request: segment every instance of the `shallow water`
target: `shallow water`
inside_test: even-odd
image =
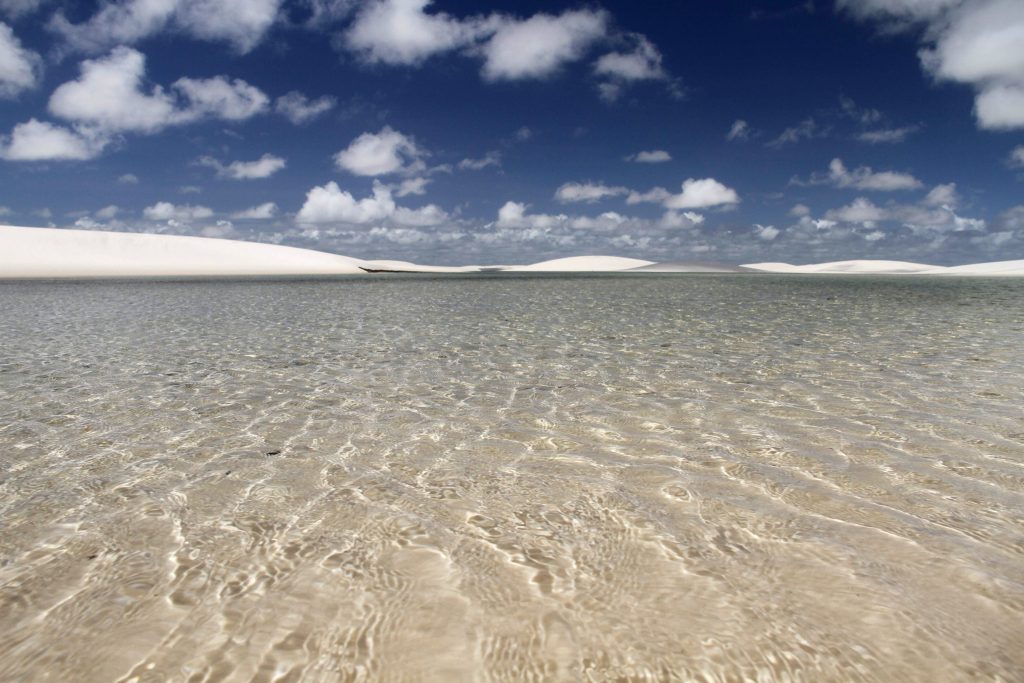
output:
[[[390,278],[289,282],[0,284],[0,679],[7,681],[546,681],[857,681],[1023,680],[1024,634],[1024,281],[765,276]]]

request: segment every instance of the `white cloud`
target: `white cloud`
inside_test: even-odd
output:
[[[34,88],[38,83],[42,69],[42,60],[38,54],[30,50],[24,48],[9,26],[0,21],[0,98],[11,98],[26,90]]]
[[[527,205],[518,202],[508,201],[499,209],[498,218],[495,225],[501,228],[528,228],[540,230],[549,229],[564,223],[569,219],[566,215],[527,214]]]
[[[426,192],[426,186],[432,181],[428,178],[424,177],[417,177],[404,180],[401,182],[396,193],[397,197],[403,197],[411,195],[424,195]]]
[[[181,205],[175,205],[169,202],[162,201],[143,209],[145,218],[155,221],[172,221],[187,222],[211,217],[214,213],[210,208],[203,206]]]
[[[538,14],[524,20],[503,20],[493,36],[482,48],[485,61],[483,69],[483,77],[490,81],[544,78],[553,74],[565,64],[579,59],[592,44],[605,35],[608,16],[604,11],[578,10],[565,12],[560,15]]]
[[[958,204],[959,198],[956,191],[956,183],[949,183],[937,185],[930,191],[922,201],[923,205],[935,207],[947,207],[951,209],[955,208]]]
[[[432,55],[470,45],[488,31],[491,22],[475,19],[459,20],[444,13],[427,14],[425,10],[431,4],[431,0],[372,0],[365,4],[344,36],[345,46],[367,62],[397,65],[412,65],[421,63]]]
[[[10,137],[0,137],[0,158],[11,161],[78,160],[87,160],[97,157],[110,140],[89,128],[70,129],[33,119],[15,126]]]
[[[117,180],[118,183],[123,184],[139,184],[139,179],[135,174],[127,173],[120,176]]]
[[[14,18],[29,14],[37,10],[49,0],[0,0],[0,12]]]
[[[811,211],[809,207],[803,204],[798,203],[791,208],[789,212],[790,215],[799,217],[806,216],[810,215]]]
[[[690,178],[682,183],[682,192],[672,195],[665,199],[663,203],[666,208],[673,209],[701,208],[737,204],[740,200],[738,194],[734,189],[727,187],[713,178],[697,179]]]
[[[652,150],[650,151],[641,151],[635,154],[626,157],[625,160],[640,163],[661,163],[671,161],[672,157],[666,150]]]
[[[626,86],[632,82],[648,80],[668,80],[669,76],[662,65],[662,56],[658,49],[645,37],[639,34],[629,34],[625,37],[634,44],[629,52],[613,52],[603,55],[594,64],[595,75],[604,81],[598,85],[602,99],[611,102],[617,100]],[[672,94],[682,97],[682,91],[675,85]]]
[[[94,14],[85,22],[73,25],[60,10],[50,21],[48,27],[62,38],[66,49],[79,52],[96,53],[117,45],[129,45],[169,29],[182,32],[197,39],[228,42],[239,52],[247,52],[258,44],[275,20],[282,0],[126,0],[119,2],[105,0]]]
[[[128,132],[153,133],[169,126],[187,123],[206,117],[240,121],[262,112],[267,104],[267,97],[256,88],[240,80],[229,82],[223,77],[201,80],[181,78],[171,86],[177,96],[156,85],[149,92],[143,92],[142,85],[145,74],[145,56],[133,49],[119,46],[104,58],[83,61],[79,78],[62,84],[51,95],[48,108],[54,115],[81,124],[88,124],[109,132]]]
[[[237,180],[264,179],[285,168],[286,160],[268,153],[263,155],[259,159],[252,161],[234,161],[226,165],[209,156],[201,157],[197,163],[215,169],[219,177]]]
[[[357,200],[349,192],[341,190],[337,183],[332,181],[323,186],[316,186],[308,192],[305,202],[296,217],[296,221],[301,224],[352,224],[359,225],[390,220],[401,225],[412,226],[428,226],[437,225],[448,220],[448,214],[435,205],[429,205],[416,209],[398,207],[393,200],[390,188],[378,181],[374,181],[373,196]]]
[[[1024,167],[1024,144],[1016,147],[1011,151],[1010,160],[1011,165],[1019,167]]]
[[[737,119],[732,125],[726,136],[726,141],[744,141],[750,138],[751,132],[749,125],[745,120]]]
[[[913,23],[924,23],[926,27],[922,34],[925,47],[918,52],[922,66],[938,80],[949,80],[972,85],[976,89],[975,113],[979,127],[998,130],[1024,128],[1024,3],[1017,0],[867,0],[863,2],[840,0],[839,4],[857,17],[878,20],[886,30],[900,30]]]
[[[95,212],[96,217],[102,220],[109,220],[115,218],[122,211],[121,208],[115,205],[108,205]]]
[[[0,205],[0,216],[8,216],[13,214],[13,212],[9,207]]]
[[[595,202],[604,198],[628,194],[629,190],[623,187],[612,187],[599,183],[564,183],[555,193],[555,199],[561,203],[580,202]]]
[[[781,231],[773,226],[769,225],[754,224],[754,234],[760,239],[766,241],[772,241],[779,235]]]
[[[231,218],[241,220],[264,220],[273,218],[277,214],[278,210],[276,203],[272,202],[267,202],[232,214]]]
[[[356,175],[365,176],[376,176],[399,172],[415,173],[424,169],[422,159],[424,153],[411,138],[386,126],[378,133],[364,133],[351,142],[348,147],[335,155],[334,160],[338,167]]]
[[[812,118],[808,118],[794,126],[786,129],[776,138],[768,142],[766,146],[778,149],[788,144],[798,143],[802,140],[813,139],[823,137],[828,134],[828,129],[821,126]]]
[[[893,143],[899,143],[904,141],[912,133],[919,129],[916,125],[898,128],[880,129],[864,131],[857,135],[858,140],[872,144]]]
[[[670,198],[673,194],[663,187],[656,187],[644,193],[633,191],[627,196],[627,204],[631,205],[641,203],[661,203]]]
[[[474,171],[481,170],[490,166],[501,167],[501,153],[497,151],[492,151],[487,153],[483,158],[475,159],[465,158],[458,163],[458,168],[462,170],[470,170]]]
[[[975,102],[975,113],[981,127],[988,129],[1004,130],[1024,128],[1024,84],[1001,84],[986,86],[977,96]]]
[[[828,182],[839,188],[852,188],[862,190],[885,191],[895,191],[917,189],[923,186],[921,182],[910,174],[888,171],[876,172],[865,166],[849,171],[840,159],[836,158],[830,162],[829,169]],[[821,182],[820,177],[813,177],[811,183]]]
[[[889,218],[889,213],[884,209],[873,204],[869,199],[861,197],[856,199],[850,204],[840,208],[827,211],[825,215],[827,219],[840,222],[857,223],[872,227],[875,223]]]
[[[275,102],[275,110],[296,125],[304,124],[320,116],[333,108],[337,101],[333,96],[323,96],[312,101],[299,91],[292,91],[278,98]]]

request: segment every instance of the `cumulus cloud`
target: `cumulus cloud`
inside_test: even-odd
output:
[[[458,163],[459,170],[469,170],[473,171],[482,170],[490,166],[501,167],[501,153],[497,151],[490,151],[483,157],[475,159],[469,158],[465,158]]]
[[[204,219],[213,216],[213,210],[205,206],[177,205],[164,200],[144,209],[145,218],[155,221],[177,221],[186,223],[195,220]]]
[[[666,208],[673,209],[703,208],[736,204],[741,200],[735,190],[726,186],[713,178],[697,179],[690,178],[682,183],[682,191],[666,198],[663,203]]]
[[[443,13],[426,13],[432,0],[372,0],[366,3],[344,35],[344,45],[367,62],[397,65],[416,65],[436,54],[467,46],[494,28],[491,21],[479,19],[460,20]]]
[[[922,201],[923,205],[935,207],[947,207],[951,209],[956,207],[959,201],[955,183],[937,185],[931,190]]]
[[[351,193],[341,190],[337,183],[331,181],[325,185],[315,187],[308,192],[305,202],[296,217],[297,222],[303,224],[350,224],[359,225],[387,221],[407,226],[429,226],[438,225],[449,219],[447,213],[433,204],[415,210],[396,206],[389,187],[378,181],[374,181],[372,196],[357,200]]]
[[[556,215],[542,214],[527,214],[527,205],[519,202],[507,201],[499,210],[495,225],[501,228],[528,228],[544,230],[552,228],[567,221],[569,216],[561,214]]]
[[[169,126],[187,123],[208,117],[229,120],[242,120],[262,112],[267,104],[267,97],[258,89],[240,80],[229,81],[221,76],[202,80],[181,78],[172,85],[170,92],[157,85],[147,92],[142,89],[145,72],[145,56],[131,48],[119,47],[103,58],[83,61],[79,78],[62,84],[51,95],[49,109],[54,115],[79,124],[91,125],[108,132],[126,132],[153,133]]]
[[[488,81],[515,80],[547,77],[555,73],[566,63],[580,59],[588,48],[606,33],[608,17],[604,11],[578,10],[568,11],[556,16],[541,13],[524,20],[503,19],[494,34],[481,48],[484,57],[483,76]]]
[[[286,159],[267,153],[253,161],[233,161],[226,165],[214,158],[207,156],[202,157],[196,162],[200,165],[215,169],[219,177],[238,180],[265,179],[286,167]]]
[[[282,0],[123,0],[119,2],[104,0],[88,20],[75,24],[68,20],[62,11],[58,11],[50,21],[48,28],[62,39],[65,50],[95,54],[114,46],[132,44],[166,30],[173,30],[201,40],[226,42],[239,52],[248,52],[259,43],[275,20]]]
[[[325,95],[312,101],[299,91],[291,91],[275,100],[275,111],[284,116],[295,125],[302,125],[322,115],[336,106],[337,100],[333,97]]]
[[[772,241],[779,235],[781,231],[773,226],[769,225],[754,224],[754,232],[757,238],[766,241]]]
[[[748,140],[751,134],[751,129],[747,121],[738,118],[732,125],[726,136],[726,141],[744,141]]]
[[[623,38],[632,44],[629,51],[616,51],[603,55],[594,63],[594,73],[601,81],[598,86],[601,97],[606,101],[612,102],[618,99],[629,84],[640,81],[670,81],[669,75],[662,65],[662,56],[660,52],[650,40],[639,34],[629,34]],[[682,97],[682,90],[673,82],[669,91],[676,97]]]
[[[892,171],[883,171],[877,172],[865,165],[850,171],[839,158],[834,158],[829,165],[828,175],[813,174],[808,181],[792,180],[793,184],[802,185],[830,184],[838,188],[874,191],[896,191],[918,189],[923,187],[923,183],[910,174]]]
[[[789,212],[790,215],[799,217],[808,215],[812,212],[809,207],[803,204],[798,203],[791,208]]]
[[[89,128],[70,129],[33,119],[15,126],[9,138],[5,136],[0,137],[0,158],[10,161],[79,160],[92,159],[100,155],[110,139]]]
[[[270,219],[276,216],[278,208],[275,202],[267,202],[232,214],[231,218],[241,220],[263,220]]]
[[[858,18],[877,21],[885,30],[896,31],[924,25],[921,35],[924,46],[919,53],[922,66],[938,80],[947,80],[969,84],[976,89],[975,114],[979,126],[990,130],[1024,128],[1024,4],[1017,0],[891,0],[839,0],[838,5]]]
[[[396,192],[397,197],[403,197],[411,195],[424,195],[426,192],[426,186],[432,181],[428,178],[424,177],[417,177],[407,179],[401,182]]]
[[[627,156],[624,160],[639,163],[661,163],[671,161],[672,157],[666,150],[652,150],[650,151],[641,151],[635,154]]]
[[[363,176],[377,176],[395,173],[414,173],[422,171],[424,167],[422,158],[426,153],[415,144],[413,139],[387,126],[377,133],[364,133],[351,142],[349,146],[335,155],[334,159],[337,166],[353,174]]]
[[[14,18],[29,14],[37,10],[49,1],[47,0],[0,0],[0,12]]]
[[[0,98],[12,98],[24,91],[34,88],[38,83],[42,69],[42,60],[38,54],[30,50],[24,48],[9,26],[0,21]]]
[[[555,194],[555,199],[561,203],[584,202],[595,202],[608,197],[628,194],[629,190],[624,187],[612,187],[599,183],[581,183],[569,182],[558,188]]]

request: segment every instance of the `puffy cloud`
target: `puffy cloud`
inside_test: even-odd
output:
[[[470,45],[489,30],[491,22],[477,19],[459,20],[444,13],[427,14],[425,10],[431,4],[431,0],[374,0],[366,3],[344,35],[345,46],[367,62],[397,65],[412,65],[421,63],[432,55]]]
[[[0,13],[3,13],[14,18],[29,14],[37,10],[49,0],[0,0]]]
[[[209,156],[201,157],[197,163],[215,169],[219,177],[237,180],[266,179],[286,166],[286,160],[268,153],[253,161],[234,161],[226,165]]]
[[[922,201],[923,205],[934,207],[942,207],[955,208],[959,200],[956,190],[956,184],[954,183],[936,185],[926,196]]]
[[[823,137],[828,134],[828,129],[821,126],[812,118],[808,118],[794,126],[786,129],[776,138],[768,142],[766,146],[777,149],[789,144],[797,143],[803,140],[808,140]]]
[[[213,211],[209,208],[204,206],[182,205],[176,205],[164,200],[144,209],[145,218],[155,221],[168,221],[189,222],[195,220],[204,219],[213,216]]]
[[[232,219],[247,220],[264,220],[273,218],[277,214],[278,210],[276,203],[272,202],[267,202],[232,214]]]
[[[10,137],[0,138],[0,158],[11,161],[78,160],[87,160],[97,157],[108,143],[110,139],[89,128],[70,129],[33,119],[15,126]]]
[[[428,178],[422,177],[417,177],[404,180],[400,184],[396,193],[397,197],[403,197],[411,195],[424,195],[426,192],[426,185],[432,181]]]
[[[1024,127],[1024,4],[1017,0],[892,0],[866,0],[862,2],[840,0],[839,6],[860,18],[876,20],[887,30],[900,30],[915,24],[924,24],[926,28],[922,33],[925,46],[919,53],[923,67],[939,80],[950,80],[972,85],[976,89],[975,113],[979,127],[990,129],[1014,129]]]
[[[636,191],[631,191],[627,197],[627,204],[631,205],[641,203],[661,203],[670,198],[673,194],[663,187],[655,187],[648,191],[643,193]]]
[[[424,166],[422,159],[424,153],[411,138],[386,126],[378,133],[364,133],[351,142],[347,148],[337,153],[334,158],[336,165],[340,168],[356,175],[365,176],[377,176],[400,172],[415,173],[423,170]]]
[[[132,48],[118,47],[105,58],[83,61],[79,78],[60,85],[51,96],[48,109],[55,115],[80,124],[91,125],[106,131],[152,133],[169,126],[183,124],[207,117],[235,120],[246,119],[263,111],[267,103],[267,97],[256,88],[240,80],[229,82],[223,77],[201,80],[181,78],[171,86],[177,96],[155,85],[149,93],[142,90],[145,71],[145,56]]]
[[[38,54],[24,48],[9,26],[0,21],[0,98],[11,98],[26,90],[33,88],[37,85],[42,68],[42,61]]]
[[[397,206],[393,200],[390,188],[378,181],[374,182],[372,196],[357,200],[351,193],[341,190],[337,183],[332,181],[323,186],[316,186],[308,192],[305,202],[296,217],[297,222],[301,224],[350,224],[361,225],[369,223],[388,221],[408,226],[429,226],[441,224],[448,219],[448,214],[435,205],[428,205],[419,209],[410,209]]]
[[[789,212],[790,215],[799,217],[806,216],[810,215],[811,211],[809,207],[803,204],[798,203],[791,208]]]
[[[525,20],[503,20],[495,33],[482,49],[485,60],[483,71],[484,78],[491,81],[549,77],[565,64],[579,59],[592,44],[605,35],[608,17],[604,11],[578,10],[565,12],[557,16],[546,14],[537,14]]]
[[[879,129],[863,131],[856,136],[858,140],[872,144],[893,143],[898,143],[902,142],[912,133],[918,130],[918,126],[905,126],[907,127]]]
[[[869,199],[861,197],[856,199],[848,205],[840,208],[827,211],[825,215],[827,219],[840,222],[859,223],[872,227],[876,222],[888,219],[890,214],[884,209],[873,204]]]
[[[599,183],[565,183],[555,192],[555,199],[562,203],[581,202],[594,202],[607,197],[629,194],[629,189],[622,187],[612,187]]]
[[[737,204],[740,200],[738,194],[734,189],[727,187],[713,178],[697,179],[690,178],[682,183],[682,191],[665,199],[663,203],[666,208],[675,209],[701,208]]]
[[[835,187],[844,188],[852,188],[861,190],[892,191],[917,189],[923,186],[921,182],[910,174],[888,171],[876,172],[865,166],[849,171],[838,157],[830,161],[828,179]]]
[[[458,163],[459,170],[470,170],[474,171],[481,170],[490,166],[501,167],[501,153],[497,151],[492,151],[487,153],[484,157],[476,159],[465,158]]]
[[[669,80],[669,76],[662,65],[662,56],[658,49],[645,37],[639,34],[628,34],[625,39],[632,43],[632,49],[627,52],[611,52],[600,57],[594,65],[594,71],[597,77],[604,80],[598,85],[602,99],[612,102],[618,99],[627,85],[633,82],[648,80]],[[671,91],[674,96],[682,97],[682,91],[674,83]]]
[[[671,161],[672,157],[666,150],[652,150],[650,151],[641,151],[635,154],[626,157],[624,160],[639,163],[661,163]]]
[[[840,158],[834,158],[829,165],[829,172],[825,174],[815,173],[806,181],[795,177],[789,182],[794,185],[815,185],[830,184],[839,188],[848,188],[872,191],[893,191],[917,189],[923,187],[923,183],[910,174],[891,171],[876,172],[869,167],[863,166],[852,170],[848,170]]]
[[[295,125],[300,125],[308,122],[322,115],[336,106],[337,100],[330,96],[323,96],[312,101],[299,91],[292,91],[278,98],[275,102],[275,111],[284,116]]]
[[[528,228],[544,230],[549,229],[564,223],[568,220],[568,216],[564,215],[532,214],[527,214],[527,205],[518,202],[508,201],[499,209],[498,218],[495,225],[501,228]]]
[[[750,138],[751,132],[749,124],[744,120],[738,118],[732,125],[726,136],[726,141],[744,141]]]
[[[981,127],[988,129],[1000,129],[1007,130],[1011,129],[1024,128],[1024,84],[1002,84],[986,86],[977,96],[975,102],[975,113]]]
[[[119,2],[105,0],[91,17],[83,23],[73,24],[59,11],[51,20],[48,27],[62,38],[66,49],[79,52],[96,53],[117,45],[129,45],[170,28],[202,40],[229,42],[238,52],[247,52],[259,43],[276,18],[282,0],[126,0]]]
[[[766,241],[772,241],[782,232],[773,226],[769,225],[754,224],[754,234],[760,239]]]

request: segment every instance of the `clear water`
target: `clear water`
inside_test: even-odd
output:
[[[909,681],[1024,680],[1024,281],[752,276],[388,278],[290,282],[0,284],[0,679],[7,681],[606,681]]]

